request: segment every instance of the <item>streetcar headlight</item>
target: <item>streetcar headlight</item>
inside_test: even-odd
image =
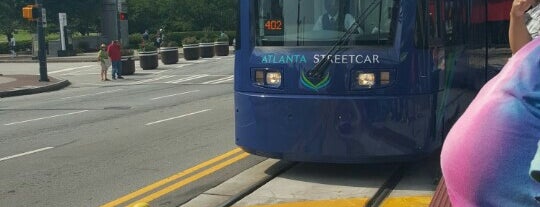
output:
[[[266,73],[266,84],[272,87],[278,87],[281,85],[282,77],[281,72],[277,71],[270,71]]]
[[[359,86],[361,87],[365,87],[369,88],[375,85],[375,74],[373,73],[367,73],[361,72],[357,74],[357,81]]]
[[[280,88],[283,80],[282,72],[280,69],[264,68],[255,68],[253,69],[252,70],[252,79],[255,85],[263,87],[274,88]]]

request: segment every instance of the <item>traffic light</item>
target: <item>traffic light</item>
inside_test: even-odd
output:
[[[128,20],[128,16],[127,13],[123,13],[123,12],[119,14],[119,19],[122,20]]]
[[[34,20],[37,17],[34,17],[34,5],[25,5],[27,6],[23,7],[23,18],[24,18],[30,21]]]
[[[23,18],[28,19],[26,20],[32,21],[38,18],[39,14],[38,12],[39,10],[36,6],[32,5],[28,5],[22,8]]]

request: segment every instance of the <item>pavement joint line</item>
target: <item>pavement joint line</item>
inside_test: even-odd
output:
[[[55,148],[53,147],[47,147],[43,148],[35,150],[22,153],[6,157],[2,158],[0,158],[0,162],[15,158],[20,157],[27,155],[33,154],[39,152]]]
[[[63,116],[67,116],[82,113],[90,111],[88,110],[83,110],[81,111],[80,111],[64,114],[55,115],[46,117],[44,117],[33,119],[23,121],[8,123],[3,125],[8,126],[19,124],[35,121],[37,121],[47,119],[59,117]]]
[[[124,203],[137,197],[171,182],[195,172],[199,170],[214,164],[243,151],[239,147],[232,150],[199,164],[195,166],[166,178],[153,183],[132,193],[126,195],[120,198],[103,205],[100,207],[110,207],[117,206],[120,204]]]
[[[164,122],[169,121],[176,119],[185,117],[201,113],[213,110],[211,109],[206,109],[204,110],[203,110],[186,114],[178,116],[165,119],[156,121],[155,122],[151,122],[144,125],[148,126]]]

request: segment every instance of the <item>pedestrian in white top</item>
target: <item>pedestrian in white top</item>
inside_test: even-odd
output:
[[[16,41],[15,37],[12,37],[10,40],[9,45],[9,49],[10,51],[12,56],[11,57],[13,58],[17,56],[16,49]]]

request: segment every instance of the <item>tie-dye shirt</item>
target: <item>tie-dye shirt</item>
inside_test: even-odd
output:
[[[449,196],[454,207],[487,207],[496,206],[507,207],[540,206],[540,202],[534,198],[540,196],[540,183],[535,182],[528,174],[537,149],[537,144],[540,139],[540,38],[536,38],[525,46],[512,57],[498,75],[488,82],[482,89],[464,113],[451,129],[444,143],[441,156],[441,165]]]

